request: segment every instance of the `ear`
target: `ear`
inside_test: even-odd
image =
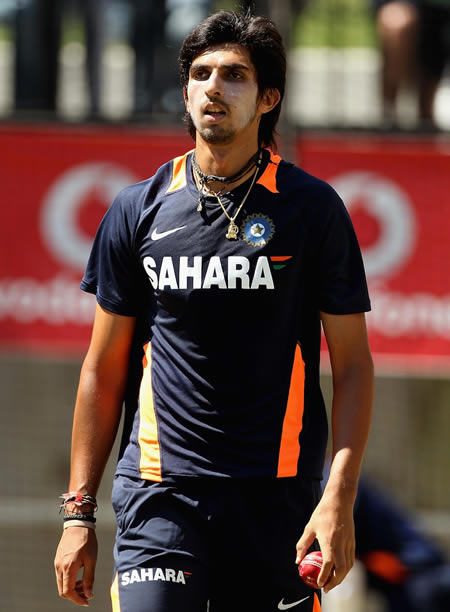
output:
[[[265,90],[260,99],[259,108],[261,114],[265,114],[269,112],[280,102],[281,96],[279,90],[276,88],[269,88]]]
[[[189,102],[188,98],[187,89],[186,87],[183,87],[183,96],[185,104],[185,106],[188,113],[189,111]]]

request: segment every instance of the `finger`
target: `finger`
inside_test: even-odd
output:
[[[327,576],[321,584],[324,588],[324,591],[327,592],[342,582],[348,571],[347,556],[345,550],[337,549],[334,553],[334,563],[330,569]]]
[[[86,606],[88,601],[89,600],[93,598],[93,594],[92,593],[88,596],[85,591],[84,589],[83,580],[81,579],[76,582],[75,586],[75,590],[77,594],[81,597],[84,603],[82,604]]]
[[[63,587],[62,572],[59,563],[58,557],[56,557],[55,560],[54,565],[56,578],[58,593],[60,597],[62,597]]]
[[[88,606],[87,600],[83,593],[77,589],[77,584],[76,577],[78,572],[79,566],[75,566],[71,564],[64,567],[63,571],[62,588],[62,592],[61,596],[66,599],[68,599],[79,605],[84,606]]]
[[[349,545],[349,547],[347,553],[347,562],[348,570],[346,571],[350,571],[353,566],[355,562],[355,546],[354,542]]]
[[[86,562],[84,569],[82,584],[85,597],[89,599],[93,598],[93,589],[95,574],[95,561],[91,562]]]
[[[314,542],[315,538],[315,533],[306,528],[302,536],[298,542],[297,541],[296,550],[297,550],[296,563],[299,564],[306,554],[308,550]]]
[[[332,547],[321,545],[322,559],[322,568],[320,572],[318,577],[317,582],[320,588],[322,588],[328,580],[332,581],[333,577],[333,572],[335,564],[335,556]]]

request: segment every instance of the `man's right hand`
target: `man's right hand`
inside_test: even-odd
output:
[[[54,563],[59,596],[70,600],[79,605],[88,606],[88,600],[93,597],[93,586],[98,547],[95,531],[89,528],[75,526],[64,529],[56,554]],[[78,581],[77,574],[81,568],[83,573]]]

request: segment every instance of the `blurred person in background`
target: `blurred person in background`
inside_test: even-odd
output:
[[[41,111],[55,113],[56,107],[59,53],[61,36],[62,3],[56,0],[25,0],[17,4],[14,19],[15,41],[15,79],[14,102],[15,110],[22,111]]]
[[[379,595],[386,606],[386,612],[450,612],[450,563],[445,553],[438,546],[418,525],[416,520],[385,491],[375,484],[372,479],[363,473],[360,477],[354,507],[355,537],[356,546],[354,554],[366,572],[366,587]],[[330,465],[330,457],[326,459],[322,488],[326,486]],[[339,588],[332,594],[339,599]]]
[[[363,564],[366,570],[368,579],[368,587],[380,594],[386,603],[388,612],[448,612],[450,608],[450,564],[445,555],[432,540],[423,533],[405,510],[396,504],[367,477],[363,475],[360,480],[354,508],[356,551],[356,556]]]
[[[17,2],[14,19],[15,41],[15,101],[14,106],[16,111],[30,111],[54,114],[57,110],[57,99],[59,75],[59,61],[64,19],[71,12],[81,15],[81,22],[84,27],[87,55],[87,77],[90,100],[89,105],[91,116],[97,116],[99,112],[100,94],[101,62],[105,36],[104,27],[106,0],[22,0]]]
[[[419,125],[425,127],[434,125],[434,104],[436,93],[442,78],[446,65],[450,58],[450,0],[373,0],[376,11],[376,20],[382,56],[382,90],[384,119],[386,126],[395,126],[397,122],[396,108],[400,89],[408,84],[412,84],[416,93]]]
[[[136,118],[150,113],[158,108],[157,101],[161,96],[162,88],[161,76],[168,67],[160,58],[158,71],[157,51],[164,42],[164,31],[166,19],[166,0],[126,0],[131,13],[131,22],[129,36],[129,42],[134,51],[135,57],[133,113]]]

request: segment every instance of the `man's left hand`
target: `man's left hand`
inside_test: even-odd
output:
[[[323,558],[323,566],[318,578],[319,587],[326,585],[323,590],[327,592],[341,583],[354,564],[355,554],[355,543],[353,509],[353,502],[343,501],[336,496],[328,495],[326,492],[313,513],[309,522],[306,526],[302,536],[297,544],[297,565],[302,560],[315,540],[318,541]]]

